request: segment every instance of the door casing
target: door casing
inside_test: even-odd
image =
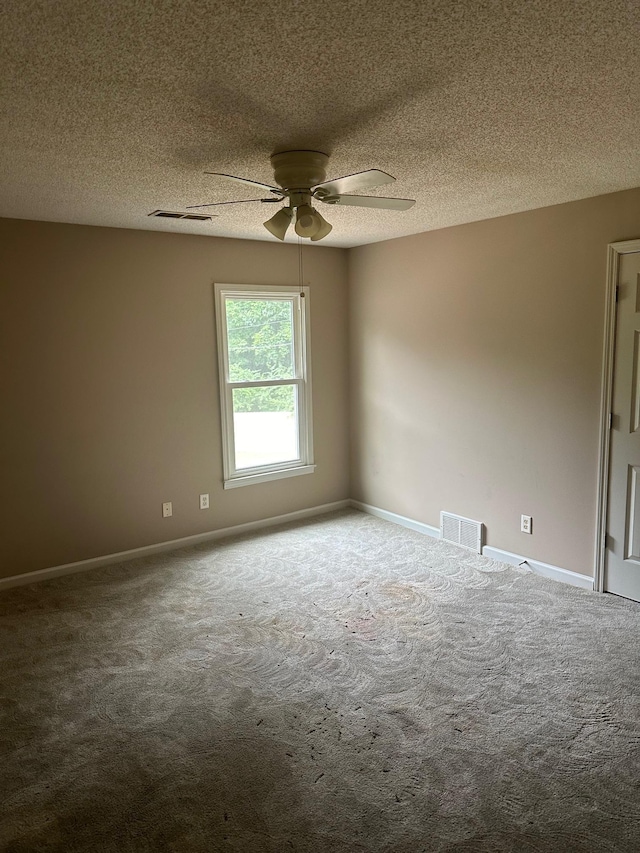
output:
[[[608,492],[610,457],[610,431],[611,427],[616,318],[616,293],[621,255],[640,252],[640,239],[612,243],[608,245],[602,368],[597,499],[594,580],[594,590],[604,593],[607,523]]]

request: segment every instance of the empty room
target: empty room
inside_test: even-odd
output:
[[[0,850],[9,853],[566,853],[631,853],[640,846],[640,5],[621,1],[301,2],[227,3],[204,0],[5,0],[0,18],[0,451],[2,455],[0,578]]]

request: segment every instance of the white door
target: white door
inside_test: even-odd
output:
[[[619,271],[613,392],[607,534],[604,589],[608,592],[640,601],[640,252],[621,255]]]

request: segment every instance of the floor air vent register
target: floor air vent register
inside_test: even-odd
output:
[[[442,511],[440,515],[441,525],[440,524],[441,539],[466,548],[477,553],[482,553],[483,535],[483,524],[480,522]]]

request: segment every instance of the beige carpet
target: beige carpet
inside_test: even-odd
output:
[[[519,571],[350,510],[297,525],[8,591],[0,597],[2,697],[0,793],[0,850],[13,852],[140,851],[276,853],[419,853],[423,851],[640,851],[640,607],[627,601],[572,588]]]

